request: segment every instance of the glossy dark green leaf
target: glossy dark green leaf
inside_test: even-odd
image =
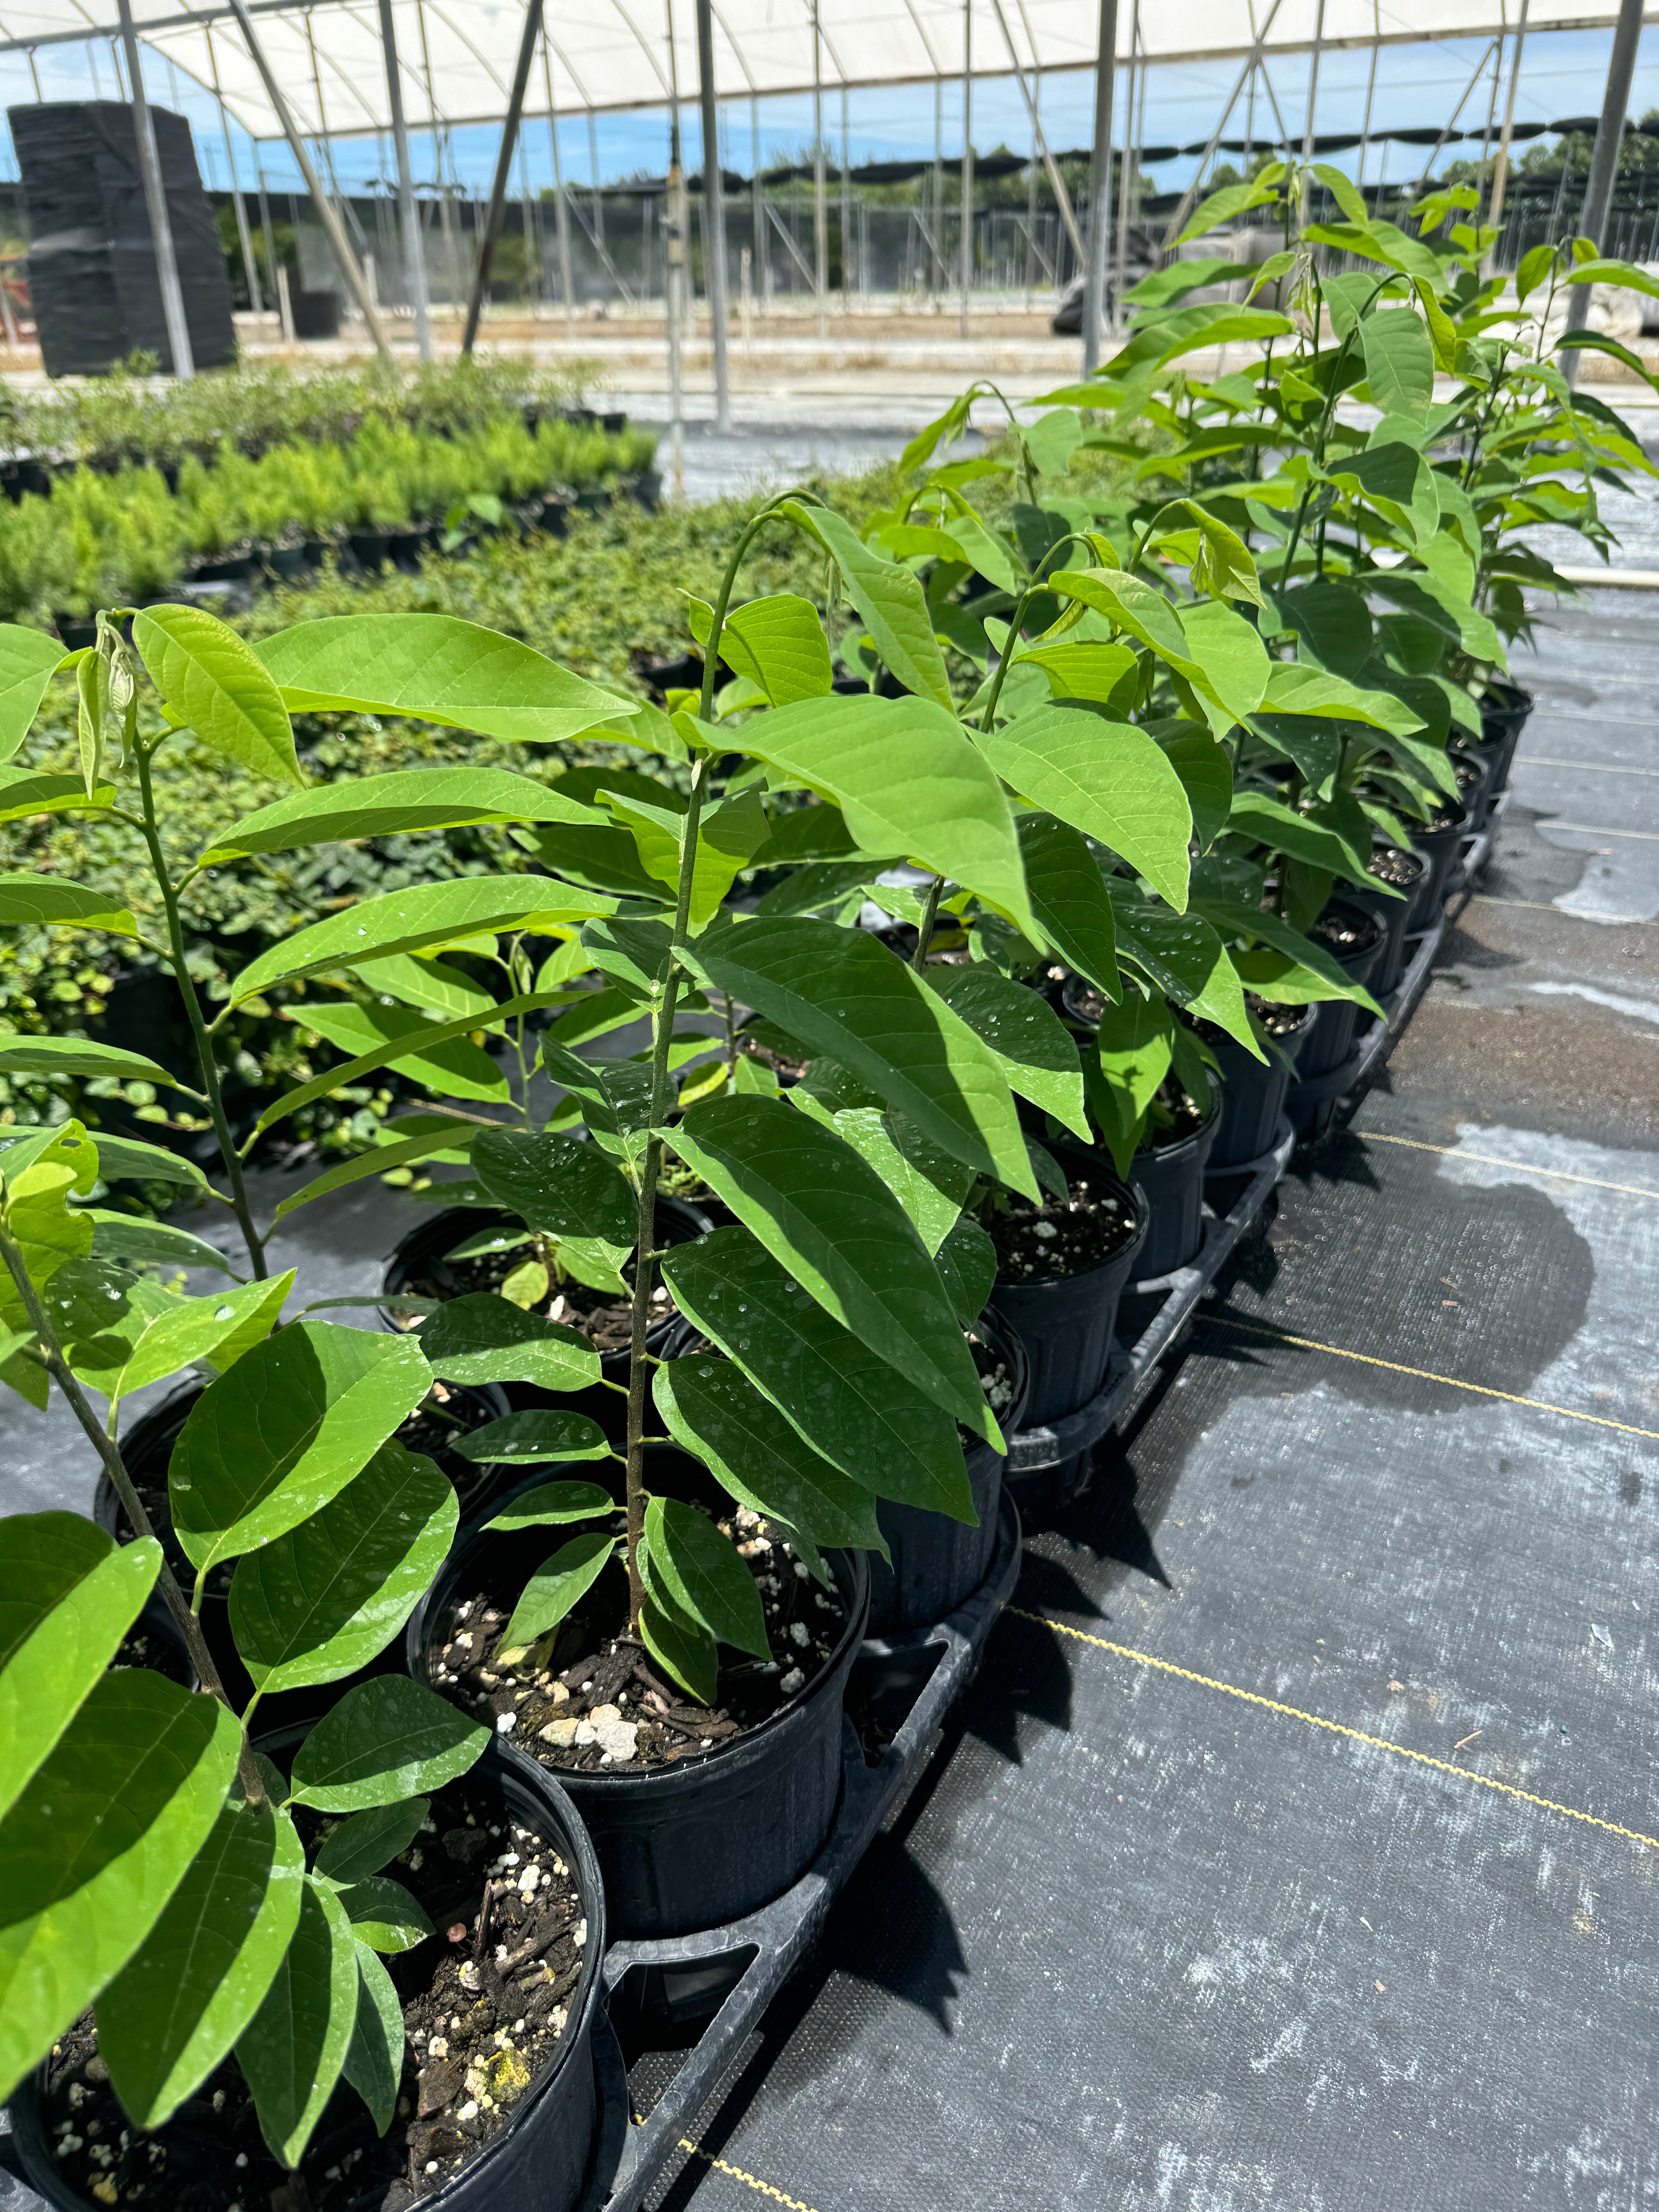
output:
[[[187,1556],[199,1571],[271,1541],[321,1508],[351,1480],[428,1395],[432,1376],[417,1345],[410,1338],[375,1334],[325,1322],[299,1321],[253,1346],[195,1403],[174,1448],[169,1468],[169,1498],[175,1530]]]
[[[224,1254],[202,1238],[166,1222],[89,1207],[84,1213],[94,1224],[94,1252],[98,1257],[122,1260],[137,1264],[201,1268],[234,1276],[236,1269]]]
[[[603,1486],[596,1483],[571,1480],[546,1483],[518,1494],[485,1525],[493,1529],[509,1531],[536,1526],[561,1525],[610,1515],[617,1510],[617,1500]]]
[[[785,1094],[792,1105],[833,1127],[860,1155],[897,1199],[930,1254],[934,1253],[960,1212],[974,1181],[972,1171],[929,1145],[904,1118],[883,1111],[879,1102],[844,1107],[835,1103],[833,1089],[818,1095],[832,1063],[819,1060],[805,1079]],[[739,1062],[739,1091],[750,1087],[742,1080],[746,1063]],[[859,1085],[848,1085],[866,1098]]]
[[[1253,1052],[1259,1052],[1249,1020],[1239,981],[1217,933],[1206,921],[1192,914],[1176,917],[1162,907],[1114,888],[1112,898],[1121,949],[1162,993],[1194,1013],[1218,1024]]]
[[[845,1545],[886,1553],[870,1489],[850,1480],[779,1422],[775,1407],[731,1361],[700,1354],[663,1362],[654,1371],[652,1395],[669,1433],[683,1448],[703,1462],[738,1503],[803,1532],[820,1545]]]
[[[350,1922],[355,1939],[382,1954],[394,1954],[410,1949],[434,1932],[431,1922],[417,1900],[398,1881],[377,1875],[365,1875],[341,1891],[340,1900]]]
[[[977,734],[975,742],[1006,782],[1025,799],[1119,854],[1179,912],[1186,902],[1192,815],[1184,788],[1170,760],[1145,730],[1109,721],[1086,709],[1050,703],[1031,708],[1000,729]]]
[[[1100,866],[1082,836],[1049,814],[1032,813],[1020,817],[1019,835],[1032,906],[1044,941],[1068,966],[1093,983],[1109,999],[1116,999],[1121,988],[1117,969],[1113,908]]]
[[[1043,997],[1003,975],[985,962],[966,965],[933,964],[925,971],[924,981],[941,996],[994,1052],[1011,1088],[1086,1139],[1088,1126],[1077,1048],[1071,1035]]]
[[[474,1172],[498,1203],[532,1228],[565,1239],[598,1239],[629,1249],[635,1240],[639,1206],[634,1193],[603,1149],[556,1132],[505,1129],[483,1132],[475,1141],[472,1156]]]
[[[438,1790],[469,1770],[489,1742],[489,1731],[468,1721],[453,1705],[412,1680],[390,1676],[372,1679],[348,1690],[300,1747],[292,1768],[293,1800],[326,1812],[355,1812]]]
[[[386,1647],[429,1587],[453,1540],[459,1512],[453,1488],[433,1461],[393,1443],[383,1445],[362,1472],[309,1518],[240,1559],[231,1585],[228,1616],[238,1650],[257,1686],[268,1694],[337,1680],[359,1670]]]
[[[343,1887],[376,1873],[406,1849],[419,1833],[428,1811],[427,1800],[418,1796],[354,1814],[341,1823],[325,1840],[315,1855],[314,1869]]]
[[[1326,578],[1276,595],[1272,603],[1269,620],[1276,617],[1281,627],[1293,630],[1308,656],[1321,668],[1351,681],[1358,678],[1371,651],[1372,618],[1362,594],[1352,586]]]
[[[192,1695],[155,1672],[131,1668],[100,1678],[0,1825],[0,2090],[7,2095],[141,1945],[213,1827],[234,1774],[240,1732],[234,1716],[216,1700]]]
[[[677,1500],[653,1496],[646,1510],[646,1536],[655,1580],[662,1582],[678,1609],[720,1642],[763,1659],[770,1656],[759,1590],[750,1571],[731,1541],[707,1516]]]
[[[180,604],[142,608],[133,620],[133,644],[170,712],[178,722],[189,726],[206,745],[262,778],[302,784],[287,708],[275,682],[250,647],[231,629],[202,608]]]
[[[154,1586],[161,1564],[161,1547],[150,1538],[119,1548],[96,1524],[77,1514],[55,1510],[0,1517],[0,1815],[9,1809],[91,1692]]]
[[[529,1644],[566,1616],[596,1581],[616,1549],[617,1538],[603,1531],[586,1531],[567,1541],[545,1559],[526,1583],[501,1638],[502,1648]]]
[[[994,1245],[987,1232],[971,1217],[963,1217],[947,1236],[935,1257],[958,1319],[965,1328],[971,1327],[983,1311],[996,1279],[998,1261]]]
[[[647,1584],[647,1594],[641,1607],[640,1624],[642,1638],[651,1657],[696,1701],[709,1707],[715,1704],[718,1687],[718,1648],[714,1638],[697,1625],[676,1613],[659,1594]],[[646,1548],[641,1546],[641,1563],[648,1575]]]
[[[466,767],[398,770],[325,784],[256,811],[211,840],[195,865],[201,868],[248,854],[287,851],[323,842],[371,838],[486,823],[544,822],[598,825],[605,817],[548,785],[505,769]]]
[[[433,1373],[447,1381],[463,1383],[523,1382],[560,1392],[586,1388],[599,1380],[600,1358],[590,1340],[575,1330],[525,1310],[491,1293],[472,1293],[446,1302],[422,1324],[419,1343]]]
[[[871,934],[804,919],[752,920],[713,927],[688,951],[687,960],[700,980],[768,1017],[814,1054],[827,1054],[911,1121],[921,1134],[965,1164],[1021,1188],[1024,1166],[1016,1111],[1000,1062],[969,1026],[921,982],[903,962]]]
[[[1235,795],[1229,826],[1237,833],[1256,839],[1270,849],[1285,853],[1314,867],[1328,870],[1358,884],[1374,884],[1366,865],[1367,854],[1359,854],[1338,832],[1259,792],[1240,792]]]
[[[1202,853],[1226,827],[1232,797],[1233,780],[1231,760],[1226,748],[1200,726],[1188,724],[1156,740],[1183,786],[1192,814],[1194,840]]]
[[[235,1793],[222,1808],[213,1827],[144,1942],[96,2001],[100,2051],[126,2113],[140,2127],[156,2129],[199,2087],[235,2044],[266,1996],[298,1923],[303,1885],[304,1850],[289,1816],[269,1805],[255,1808]]]
[[[302,1886],[298,1925],[265,1996],[236,2045],[236,2057],[252,2092],[264,2140],[274,2155],[289,2169],[298,2166],[342,2071],[356,2025],[360,1972],[349,1922],[338,1899],[327,1886],[307,1880]]]
[[[386,1969],[370,1946],[358,1941],[355,1946],[360,1980],[357,2006],[352,2036],[343,2065],[343,2075],[364,2101],[382,2138],[396,2114],[405,2040],[401,2000]]]
[[[977,1377],[933,1261],[902,1208],[867,1164],[839,1136],[776,1099],[752,1097],[717,1099],[693,1109],[672,1133],[673,1146],[831,1316],[902,1371],[954,1417],[994,1441],[998,1433],[979,1392]]]
[[[57,877],[24,872],[0,874],[0,927],[47,924],[88,928],[128,937],[137,933],[137,922],[130,909],[118,904],[110,893],[94,890]]]
[[[563,1411],[527,1410],[497,1419],[458,1439],[451,1448],[459,1455],[478,1463],[535,1464],[556,1461],[586,1461],[605,1456],[610,1449],[603,1430],[589,1417]]]
[[[665,1255],[662,1270],[683,1312],[733,1360],[819,1454],[872,1492],[971,1523],[974,1516],[961,1444],[954,1419],[880,1355],[837,1324],[746,1229],[732,1225]]]

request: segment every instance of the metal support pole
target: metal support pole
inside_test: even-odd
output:
[[[703,227],[705,288],[711,323],[711,346],[718,429],[725,433],[732,428],[728,348],[726,252],[721,166],[719,146],[717,92],[714,74],[711,0],[696,0],[696,15],[702,139]]]
[[[664,211],[665,236],[665,314],[670,392],[670,435],[672,492],[677,503],[684,498],[684,437],[683,394],[683,316],[687,275],[687,240],[689,210],[682,157],[678,100],[671,106],[671,153]]]
[[[853,261],[851,211],[849,107],[848,89],[844,81],[841,91],[842,152],[840,205],[842,273],[842,290],[843,315],[851,315],[851,274]]]
[[[960,209],[960,335],[965,339],[969,334],[969,316],[973,270],[973,210],[974,171],[972,138],[972,0],[963,0],[963,136],[961,175]]]
[[[1529,0],[1521,0],[1516,43],[1492,179],[1488,224],[1501,232],[1510,149],[1525,39]],[[1493,254],[1502,240],[1494,240]],[[1492,256],[1487,255],[1488,266]]]
[[[544,38],[542,51],[551,162],[556,198],[556,229],[561,283],[567,325],[573,321],[574,312],[574,269],[569,223],[569,204],[563,179],[558,136],[550,58],[550,43]]]
[[[1615,179],[1643,20],[1643,0],[1621,0],[1614,29],[1607,82],[1580,222],[1580,234],[1589,239],[1599,251],[1602,248]],[[1587,325],[1593,286],[1570,287],[1565,331],[1581,331]],[[1576,382],[1579,356],[1577,348],[1565,354],[1561,366],[1569,383]]]
[[[472,277],[461,349],[462,356],[470,357],[473,351],[501,222],[511,164],[519,133],[529,73],[542,26],[543,0],[529,0],[503,127],[483,235],[479,243]]]
[[[1166,251],[1174,246],[1196,200],[1204,177],[1215,154],[1232,112],[1248,82],[1262,63],[1267,38],[1283,0],[1272,0],[1252,48],[1226,101],[1218,124],[1200,159],[1192,184],[1185,191],[1166,228],[1164,243]]]
[[[423,245],[415,197],[395,33],[392,0],[379,0],[380,24],[394,145],[402,234],[418,356],[423,362],[433,359],[433,347]]]
[[[1125,139],[1120,177],[1114,327],[1122,329],[1122,298],[1127,284],[1127,237],[1135,168],[1135,130],[1137,79],[1137,53],[1139,42],[1139,0],[1133,0],[1127,82],[1125,107]]]
[[[346,283],[380,358],[389,368],[395,365],[366,282],[335,208],[324,190],[286,100],[255,32],[246,0],[229,0],[249,54],[253,61]]]
[[[1084,374],[1091,373],[1099,363],[1104,314],[1110,216],[1111,134],[1118,0],[1100,0],[1090,186],[1090,225],[1082,327]]]
[[[1054,193],[1061,220],[1079,263],[1086,265],[1086,253],[1069,194],[1041,127],[1037,102],[1027,83],[1008,27],[1000,0],[991,0],[1030,123],[1035,144]],[[1109,120],[1111,94],[1108,88],[1107,109]],[[1115,22],[1116,0],[1113,0],[1112,9]]]
[[[228,113],[222,99],[210,27],[204,31],[214,94],[218,107],[230,179],[231,195],[252,312],[263,313],[263,298],[244,196],[240,191]]]
[[[935,78],[934,152],[932,175],[932,234],[928,241],[930,279],[929,289],[938,312],[947,277],[943,258],[943,234],[942,224],[943,195],[942,160],[943,124],[943,78]]]
[[[119,21],[134,118],[138,158],[154,246],[173,374],[188,379],[194,374],[194,363],[169,215],[150,111],[143,86],[137,40],[129,0],[118,0]]]
[[[1317,0],[1314,37],[1310,62],[1310,77],[1302,154],[1304,173],[1301,195],[1301,218],[1304,227],[1307,224],[1310,210],[1310,183],[1306,173],[1314,154],[1316,115],[1318,81],[1325,15],[1325,0]]]
[[[822,338],[827,337],[828,244],[826,185],[823,116],[822,43],[818,0],[811,0],[813,54],[813,153],[815,283],[817,334]]]
[[[1363,189],[1370,131],[1378,59],[1381,42],[1380,0],[1375,0],[1375,15],[1377,35],[1372,46],[1361,133],[1356,185]],[[1526,0],[1522,0],[1522,15],[1524,19]]]

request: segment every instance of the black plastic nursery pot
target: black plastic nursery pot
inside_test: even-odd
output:
[[[502,2130],[449,2181],[420,2194],[371,2160],[368,2188],[341,2173],[341,2161],[356,2143],[374,2144],[373,2125],[350,2087],[343,2082],[326,2108],[302,2167],[313,2212],[381,2212],[382,2206],[432,2207],[434,2212],[574,2212],[602,2183],[598,2169],[606,2141],[595,2069],[595,2030],[602,2033],[603,1960],[606,1934],[603,1884],[592,1845],[579,1815],[552,1776],[509,1747],[492,1743],[462,1781],[449,1787],[501,1820],[531,1830],[556,1851],[573,1875],[586,1925],[579,1977],[566,2002],[566,2018],[550,2064],[527,2085]],[[15,2092],[9,2107],[15,2153],[24,2179],[58,2212],[100,2212],[100,2201],[67,2185],[46,2109],[50,2076],[44,2068]],[[208,2101],[210,2081],[155,2138],[134,2130],[133,2153],[145,2153],[146,2193],[160,2206],[176,2202],[190,2186],[181,2169],[196,2144],[211,2136],[216,2116]],[[283,1767],[298,1747],[302,1726],[261,1735],[258,1747]],[[441,1932],[386,1964],[404,1996],[423,1952],[444,1941]],[[152,2178],[147,2146],[156,2141],[173,2148],[158,2186]],[[405,2070],[404,2114],[412,2110],[416,2085]],[[264,2155],[255,2130],[248,2138],[252,2158]],[[192,2190],[191,2204],[209,2202]]]
[[[604,1885],[611,1938],[644,1940],[688,1935],[739,1919],[783,1895],[805,1872],[828,1838],[840,1803],[846,1680],[866,1632],[870,1581],[863,1553],[834,1549],[823,1554],[845,1611],[842,1629],[828,1659],[799,1693],[753,1727],[676,1763],[631,1771],[559,1770],[558,1777],[592,1838]],[[404,1646],[410,1675],[445,1692],[437,1681],[439,1652],[457,1605],[483,1587],[496,1606],[514,1603],[559,1531],[491,1532],[476,1526],[462,1534],[437,1580],[409,1621]],[[705,1470],[676,1449],[648,1447],[647,1487],[672,1488],[683,1496],[715,1495]]]
[[[1376,874],[1388,868],[1386,880],[1394,884],[1401,895],[1395,897],[1383,890],[1346,885],[1342,895],[1348,902],[1376,915],[1383,924],[1385,933],[1382,951],[1367,986],[1380,1000],[1398,988],[1407,960],[1407,932],[1417,890],[1429,866],[1423,855],[1387,846],[1373,855],[1372,872]]]
[[[1136,1225],[1132,1237],[1100,1266],[1080,1274],[1026,1282],[997,1281],[989,1300],[994,1315],[1017,1334],[1029,1363],[1029,1383],[1022,1426],[1039,1426],[1078,1411],[1099,1392],[1105,1382],[1115,1340],[1115,1324],[1122,1291],[1148,1236],[1150,1214],[1146,1197],[1119,1179],[1108,1154],[1059,1144],[1048,1147],[1066,1173],[1082,1172],[1129,1207]]]
[[[995,1548],[1005,1455],[981,1438],[969,1445],[964,1457],[977,1524],[971,1526],[922,1508],[880,1500],[876,1515],[890,1553],[890,1565],[873,1552],[866,1556],[871,1588],[868,1632],[872,1638],[888,1638],[939,1621],[956,1609],[986,1579]],[[1022,1426],[1030,1391],[1030,1364],[1019,1336],[989,1310],[981,1316],[972,1333],[1006,1364],[1010,1396],[996,1412],[1005,1438]]]
[[[137,1420],[121,1439],[123,1459],[143,1497],[147,1488],[164,1486],[173,1446],[205,1384],[193,1380],[179,1384]],[[521,1480],[521,1469],[476,1463],[434,1448],[429,1436],[417,1435],[413,1448],[426,1449],[456,1488],[464,1520],[491,1510],[491,1502]],[[221,1574],[205,1589],[199,1615],[204,1635],[232,1701],[240,1710],[254,1687],[237,1651],[229,1626],[227,1579]],[[438,1385],[467,1430],[502,1417],[509,1409],[506,1395],[497,1385]],[[126,1519],[106,1473],[100,1473],[92,1510],[96,1522],[118,1541],[131,1539]],[[311,1706],[318,1692],[305,1691],[272,1696],[263,1702],[261,1712],[273,1729]],[[400,1650],[394,1638],[389,1650],[362,1671],[362,1677],[401,1670]],[[175,1574],[191,1576],[162,1517],[157,1516],[151,1498],[151,1518],[172,1556]],[[330,1693],[335,1697],[347,1686],[341,1682]],[[420,1414],[422,1431],[432,1425]]]
[[[1500,748],[1491,790],[1495,796],[1507,787],[1519,737],[1534,704],[1533,696],[1519,685],[1500,680],[1489,683],[1480,703],[1483,749],[1490,744]]]
[[[1221,1174],[1259,1159],[1273,1147],[1297,1056],[1313,1026],[1313,1009],[1285,1006],[1273,1010],[1288,1025],[1263,1043],[1268,1055],[1265,1062],[1255,1058],[1236,1038],[1206,1029],[1206,1041],[1218,1065],[1221,1086],[1220,1117],[1205,1165],[1206,1175]]]
[[[1437,919],[1445,896],[1448,879],[1466,837],[1471,834],[1470,817],[1463,807],[1447,805],[1433,823],[1411,825],[1412,848],[1427,861],[1427,869],[1412,900],[1405,927],[1407,937],[1419,934],[1431,927]]]
[[[1345,1061],[1352,1053],[1361,1010],[1354,1001],[1346,999],[1320,1001],[1316,1007],[1314,1024],[1297,1056],[1298,1081],[1304,1085],[1324,1076]],[[1347,951],[1327,947],[1349,981],[1370,988],[1372,976],[1382,960],[1386,940],[1386,926],[1381,917],[1345,895],[1328,902],[1325,913],[1354,927],[1363,941]]]
[[[1455,748],[1449,755],[1462,802],[1469,819],[1471,835],[1483,835],[1487,824],[1494,793],[1492,784],[1492,763],[1481,750],[1469,748]]]
[[[1222,1102],[1218,1091],[1200,1127],[1176,1141],[1137,1151],[1132,1164],[1131,1179],[1145,1195],[1150,1215],[1148,1231],[1132,1263],[1127,1279],[1130,1286],[1162,1277],[1190,1262],[1204,1243],[1203,1181],[1220,1125]]]

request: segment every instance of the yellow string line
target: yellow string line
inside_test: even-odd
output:
[[[1455,1377],[1231,1318],[1198,1312],[1192,1319],[1207,1325],[1250,1334],[1269,1341],[1315,1351],[1419,1379],[1423,1379],[1522,1407],[1539,1410],[1659,1442],[1659,1432],[1622,1422]]]
[[[1659,1189],[1603,1180],[1468,1151],[1462,1146],[1443,1146],[1368,1130],[1357,1133],[1365,1143],[1382,1142],[1461,1159],[1466,1159],[1524,1173],[1534,1174],[1625,1194],[1659,1199]]]
[[[678,2148],[689,2154],[699,2158],[718,2171],[739,2181],[750,2189],[789,2209],[789,2212],[811,2212],[813,2209],[743,2169],[705,2150],[689,2139],[680,2139]]]
[[[1179,1666],[1170,1662],[1079,1630],[1046,1614],[1009,1605],[1007,1612],[1139,1664],[1301,1722],[1310,1726],[1389,1753],[1659,1850],[1659,1839],[1451,1762],[1447,1761]]]

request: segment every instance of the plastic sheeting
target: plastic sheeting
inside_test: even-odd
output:
[[[1088,0],[714,0],[714,76],[722,99],[810,92],[816,80],[830,89],[960,78],[969,54],[975,77],[1093,67],[1098,13]],[[657,107],[673,96],[695,103],[697,83],[694,0],[586,0],[547,12],[553,106],[560,113]],[[386,86],[374,0],[325,0],[307,9],[252,0],[258,31],[303,133],[344,137],[389,129]],[[405,112],[411,127],[492,121],[503,114],[524,12],[510,0],[393,0]],[[1154,61],[1246,56],[1261,36],[1268,55],[1306,49],[1312,42],[1321,0],[1162,0],[1138,10],[1144,52]],[[224,0],[132,0],[143,40],[205,86],[217,87],[235,118],[258,138],[278,136],[278,123]],[[1517,0],[1323,0],[1325,46],[1495,35],[1517,27]],[[0,51],[116,33],[115,0],[0,0]],[[1528,31],[1611,25],[1608,0],[1542,0],[1528,15]],[[532,73],[528,113],[545,112],[548,94],[540,69]],[[1132,10],[1119,6],[1119,58],[1127,60]]]

